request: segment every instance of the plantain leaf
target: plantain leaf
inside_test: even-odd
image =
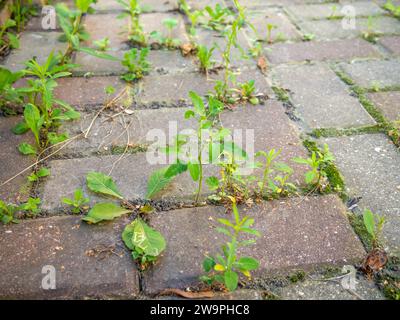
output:
[[[102,173],[96,172],[90,172],[87,176],[87,184],[89,189],[94,192],[103,194],[115,197],[121,199],[123,199],[123,197],[118,190],[112,178]]]
[[[173,178],[173,176],[166,176],[167,173],[170,167],[166,167],[161,169],[157,170],[150,176],[147,187],[147,191],[146,198],[150,199],[168,185]]]
[[[128,210],[117,205],[112,203],[99,203],[94,206],[82,220],[86,221],[86,222],[95,224],[96,223],[106,220],[112,220],[115,218],[122,216],[122,215],[130,212],[130,210]]]

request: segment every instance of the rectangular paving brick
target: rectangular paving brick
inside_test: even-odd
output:
[[[55,94],[56,98],[63,100],[79,109],[83,109],[88,106],[98,106],[104,104],[109,98],[103,90],[108,86],[112,86],[116,89],[115,96],[126,87],[126,83],[121,80],[119,76],[115,76],[113,77],[71,77],[58,79],[58,85],[55,90]]]
[[[125,47],[128,40],[128,33],[127,35],[128,27],[128,19],[127,17],[120,19],[117,18],[119,14],[117,13],[108,13],[106,14],[91,14],[86,16],[83,22],[84,27],[90,36],[89,40],[84,42],[85,46],[86,45],[94,48],[93,41],[102,39],[108,36],[109,40],[109,48],[121,49]]]
[[[195,65],[191,58],[184,58],[179,51],[161,50],[151,50],[148,55],[147,59],[151,66],[149,73],[150,75],[183,72],[192,72],[196,71]],[[95,57],[84,53],[78,52],[75,59],[75,63],[80,65],[80,67],[74,70],[74,74],[83,75],[88,72],[95,75],[114,75],[126,73],[127,68],[123,66],[120,61],[113,61]],[[124,55],[129,50],[112,50],[105,52],[121,60],[123,59]]]
[[[129,252],[125,248],[120,237],[124,226],[130,222],[125,217],[116,222],[100,225],[89,225],[80,221],[80,217],[54,217],[25,221],[17,225],[0,226],[0,244],[2,249],[0,253],[0,298],[5,299],[56,299],[119,298],[131,299],[137,296],[139,292],[138,272]],[[46,266],[54,266],[55,272],[56,288],[46,290],[42,288],[43,279],[50,274]]]
[[[58,40],[62,33],[54,32],[22,32],[20,39],[20,48],[12,51],[5,61],[4,65],[10,70],[15,71],[25,68],[24,62],[35,57],[39,64],[43,64],[47,59],[48,56],[53,50],[56,55],[60,50],[63,54],[67,46],[66,43],[60,42]]]
[[[306,167],[291,163],[291,159],[296,156],[306,156],[306,152],[299,139],[299,132],[285,114],[285,110],[280,103],[272,101],[265,106],[246,106],[233,111],[226,111],[221,116],[221,121],[226,128],[242,130],[234,140],[248,152],[250,157],[259,150],[283,149],[278,161],[286,162],[291,165],[296,172],[290,180],[297,185],[303,184],[303,177]],[[61,207],[60,198],[64,196],[70,196],[76,188],[85,187],[85,175],[92,170],[108,173],[120,155],[102,156],[78,159],[56,160],[50,162],[52,176],[47,179],[43,191],[43,209],[48,212],[54,212]],[[127,121],[133,121],[130,130],[132,143],[157,143],[149,150],[153,150],[160,144],[155,137],[145,136],[153,129],[160,129],[168,139],[177,133],[169,134],[170,126],[168,121],[179,121],[178,130],[194,128],[193,121],[186,122],[183,118],[184,110],[178,109],[180,113],[176,110],[163,109],[161,110],[146,110],[138,111],[130,117],[124,116]],[[145,196],[148,178],[152,172],[166,164],[150,164],[145,153],[139,153],[134,155],[128,155],[116,165],[112,174],[122,193],[129,199],[137,199]],[[89,152],[104,151],[104,146],[110,148],[113,142],[120,147],[126,144],[126,136],[117,121],[113,123],[104,122],[104,118],[100,118],[94,125],[92,133],[87,140],[78,140],[76,144],[65,150],[65,155],[88,155]],[[195,189],[195,185],[187,174],[178,177],[157,199],[169,199],[174,200],[187,199],[191,200]],[[219,175],[219,169],[214,166],[206,165],[206,175]],[[85,126],[78,123],[70,129],[71,136]],[[250,136],[246,139],[246,132],[249,128],[254,130],[254,139]],[[91,193],[88,193],[94,201],[100,200]],[[255,170],[254,174],[261,177],[261,170]],[[208,187],[204,187],[204,194],[209,194]],[[84,116],[84,120],[87,124],[90,120]],[[175,127],[171,124],[171,131]],[[254,141],[254,148],[251,144]]]
[[[260,260],[260,268],[254,274],[254,278],[261,278],[274,273],[281,273],[300,268],[309,269],[323,265],[337,265],[354,263],[360,261],[365,253],[363,247],[351,228],[345,215],[345,209],[340,199],[335,196],[323,196],[325,197],[296,198],[262,203],[251,208],[240,208],[241,215],[249,215],[255,219],[254,228],[260,231],[262,235],[257,241],[256,245],[246,247],[241,250],[242,255],[250,255]],[[225,236],[215,230],[218,225],[217,218],[228,218],[223,207],[205,207],[164,212],[151,216],[150,224],[164,235],[168,244],[168,249],[155,267],[144,274],[144,291],[150,293],[155,293],[167,288],[185,288],[198,283],[199,276],[203,275],[202,263],[206,255],[214,255],[218,253],[220,246],[227,240]]]
[[[141,0],[140,4],[142,8],[144,8],[145,13],[146,12],[161,12],[177,10],[178,7],[177,0],[167,0],[163,1],[157,0]]]
[[[315,20],[298,22],[300,27],[304,33],[311,33],[316,35],[316,38],[322,40],[333,39],[354,38],[359,36],[363,32],[368,30],[368,18],[356,18],[356,29],[342,28],[342,20],[338,19],[334,20]],[[373,32],[390,35],[396,34],[400,34],[400,26],[397,19],[385,16],[378,16],[373,18]]]
[[[400,62],[396,60],[380,60],[374,61],[359,61],[351,63],[345,64],[346,63],[340,64],[341,69],[345,71],[355,82],[358,85],[365,88],[381,88],[400,85]]]
[[[365,17],[384,14],[386,12],[372,1],[359,1],[361,2],[356,2],[340,4],[336,3],[317,4],[301,5],[288,6],[287,9],[290,13],[298,19],[324,19],[331,18],[344,17],[346,13],[346,6],[351,6],[354,10],[355,15],[358,17],[364,16]]]
[[[334,72],[325,65],[321,64],[307,65],[280,67],[273,70],[273,75],[283,88],[290,89],[292,100],[300,117],[303,118],[307,125],[312,128],[328,128],[332,127],[341,128],[366,125],[375,123],[371,116],[365,111],[357,99],[351,96],[349,90],[343,82],[338,78]]]
[[[31,156],[23,156],[18,150],[18,145],[23,142],[34,144],[34,137],[29,133],[22,135],[16,135],[11,131],[14,126],[23,120],[23,117],[0,117],[0,144],[1,148],[0,157],[0,185],[4,182],[27,167],[34,163],[35,158]],[[30,188],[26,178],[31,172],[30,170],[5,185],[0,187],[0,200],[7,202],[14,203],[23,202],[27,200],[29,196]]]
[[[98,0],[97,3],[93,4],[92,6],[95,10],[96,13],[106,12],[113,11],[121,11],[124,9],[117,1],[113,0]]]
[[[400,155],[398,151],[386,136],[382,134],[371,134],[347,137],[329,138],[323,140],[328,144],[336,159],[337,164],[344,177],[349,194],[356,197],[361,196],[362,198],[359,204],[360,208],[365,209],[369,209],[378,214],[385,216],[386,222],[383,229],[383,235],[385,248],[388,248],[390,253],[395,254],[400,254],[400,239],[399,235],[400,225],[400,172],[399,168],[400,160]]]
[[[369,93],[367,96],[383,114],[388,120],[393,121],[400,120],[400,107],[399,103],[400,99],[400,92],[392,91],[394,92],[381,92]]]
[[[387,36],[379,39],[379,43],[381,44],[392,53],[392,54],[397,56],[400,55],[400,36]]]
[[[290,21],[286,15],[282,11],[275,9],[266,9],[258,11],[248,11],[247,15],[249,20],[253,25],[256,29],[258,34],[259,40],[268,41],[278,41],[293,40],[297,40],[301,39],[301,35],[296,28]],[[275,26],[269,35],[266,28],[268,24]],[[251,34],[250,30],[247,31]]]
[[[355,39],[351,40],[336,40],[332,41],[285,43],[279,43],[266,46],[265,50],[268,60],[275,64],[295,62],[308,61],[342,60],[351,60],[357,58],[371,58],[380,57],[381,55],[376,47],[364,40],[360,39]]]

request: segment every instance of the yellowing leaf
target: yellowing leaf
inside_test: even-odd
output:
[[[220,264],[216,264],[214,267],[214,270],[217,271],[221,271],[221,272],[225,271],[225,267],[224,266]]]

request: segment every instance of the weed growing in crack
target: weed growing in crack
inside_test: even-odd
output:
[[[50,176],[50,171],[48,168],[44,167],[41,168],[35,172],[28,176],[28,181],[31,182],[36,182],[43,178]]]
[[[25,1],[21,0],[15,0],[12,5],[11,8],[11,13],[12,17],[16,24],[16,28],[18,33],[22,31],[22,29],[28,20],[29,17],[37,15],[36,9],[34,7],[32,3],[32,0]]]
[[[123,215],[131,213],[135,210],[124,197],[118,189],[111,177],[99,172],[90,172],[86,178],[87,186],[90,191],[104,196],[113,198],[122,201],[119,205],[112,202],[96,203],[82,219],[90,224],[96,224],[100,222],[113,220]],[[137,216],[130,224],[126,226],[122,234],[122,238],[125,244],[132,252],[133,259],[137,261],[142,270],[146,269],[150,264],[155,262],[161,252],[165,250],[166,244],[165,240],[161,234],[149,226],[142,218]]]
[[[81,213],[86,211],[87,207],[86,205],[89,203],[90,199],[85,197],[82,189],[79,188],[74,191],[74,195],[72,199],[66,197],[62,198],[62,202],[72,207],[72,213],[77,214]]]
[[[334,160],[334,158],[329,149],[327,144],[324,144],[324,148],[323,151],[311,151],[311,157],[307,158],[307,159],[299,157],[294,158],[293,161],[297,163],[306,165],[311,169],[305,173],[305,180],[306,184],[317,190],[321,192],[326,188],[327,182],[327,175],[326,170],[329,165],[331,165]]]
[[[166,31],[167,36],[164,36],[162,32],[158,31],[154,31],[150,33],[150,37],[154,39],[157,43],[157,44],[165,47],[168,49],[174,49],[180,46],[181,42],[180,39],[173,38],[173,31],[177,28],[179,21],[173,18],[167,18],[162,21],[163,26],[166,28],[167,32]]]
[[[12,72],[6,68],[0,67],[0,109],[7,113],[14,113],[13,108],[23,103],[23,93],[19,88],[15,88],[14,85],[23,75],[23,72],[19,71],[20,72]]]
[[[179,10],[185,14],[189,20],[191,24],[191,26],[189,32],[192,36],[196,34],[196,27],[199,23],[199,19],[202,15],[203,17],[203,12],[198,10],[192,10],[190,6],[188,4],[186,0],[178,0],[178,4]]]
[[[215,31],[223,31],[226,27],[226,26],[230,24],[232,19],[233,13],[229,8],[224,7],[223,8],[221,4],[217,3],[213,9],[211,6],[206,6],[203,11],[203,15],[206,16],[207,21],[202,25],[205,27],[211,29]]]
[[[389,11],[394,17],[399,18],[400,18],[400,5],[397,6],[393,4],[394,3],[390,0],[387,0],[383,7],[385,9]]]
[[[215,283],[221,284],[227,288],[230,292],[236,290],[239,282],[239,273],[243,274],[246,278],[251,278],[251,271],[258,269],[259,263],[257,260],[251,257],[239,257],[238,249],[255,243],[255,240],[240,240],[240,236],[243,234],[249,234],[260,238],[260,233],[251,227],[254,223],[254,219],[247,216],[241,218],[234,198],[231,198],[232,202],[233,221],[226,219],[218,219],[218,222],[224,226],[217,228],[217,231],[229,237],[230,241],[223,245],[221,249],[222,253],[214,257],[207,257],[203,263],[203,268],[207,275],[202,276],[200,279],[209,285],[213,285]]]
[[[12,49],[16,49],[19,48],[19,40],[17,36],[12,32],[8,29],[11,29],[16,26],[16,22],[12,19],[8,19],[0,28],[0,50],[2,51],[9,47]]]
[[[216,61],[212,59],[213,53],[215,49],[215,45],[209,49],[205,46],[201,45],[199,47],[198,45],[197,55],[200,65],[200,71],[208,75],[209,71],[213,69],[215,65]]]
[[[118,3],[122,5],[122,7],[128,12],[119,15],[118,18],[124,18],[128,16],[130,17],[128,32],[128,38],[134,45],[143,46],[141,47],[147,46],[147,39],[142,26],[140,23],[139,17],[142,11],[138,0],[131,0],[127,1],[121,0],[117,0]]]
[[[97,40],[93,42],[97,49],[97,50],[102,51],[107,51],[109,48],[109,44],[110,42],[108,37],[105,37],[105,38],[98,40]]]
[[[89,40],[89,35],[84,29],[81,23],[83,16],[88,13],[93,13],[94,9],[90,6],[95,3],[95,0],[75,0],[75,9],[73,10],[69,9],[66,4],[62,3],[57,4],[56,7],[57,16],[61,27],[64,33],[61,39],[62,40],[67,42],[67,48],[62,57],[61,63],[64,63],[70,59],[73,52],[79,50],[81,40],[82,41]]]
[[[238,97],[237,99],[238,101],[249,102],[254,105],[256,105],[260,102],[258,97],[257,96],[255,82],[254,80],[249,80],[249,81],[242,83],[238,85],[238,89],[234,89],[234,91],[238,93]]]
[[[129,51],[125,53],[123,60],[121,62],[122,65],[128,69],[128,72],[121,76],[122,79],[128,82],[132,82],[140,79],[150,71],[151,66],[147,58],[149,51],[148,47],[140,49],[134,48]]]

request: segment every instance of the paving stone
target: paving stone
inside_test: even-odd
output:
[[[59,51],[64,52],[66,48],[66,43],[59,42],[58,39],[61,35],[61,33],[55,32],[22,32],[20,39],[20,48],[13,50],[7,58],[4,64],[7,68],[13,71],[19,70],[25,67],[24,62],[34,57],[36,57],[39,64],[43,64],[47,60],[48,56],[51,52],[58,53]]]
[[[357,58],[372,58],[381,56],[378,50],[373,45],[366,41],[361,39],[355,39],[351,40],[342,40],[328,41],[314,42],[282,43],[272,44],[264,48],[268,59],[273,63],[278,64],[283,63],[307,61],[343,60],[351,60]]]
[[[260,269],[253,273],[255,278],[261,278],[276,273],[283,273],[295,269],[312,269],[316,267],[329,264],[349,264],[360,260],[365,254],[363,247],[350,226],[344,213],[345,209],[339,198],[332,196],[299,199],[293,198],[279,201],[265,202],[251,208],[244,208],[240,210],[242,215],[247,214],[255,219],[254,228],[260,231],[262,235],[253,246],[246,247],[241,250],[241,255],[250,255],[260,260]],[[162,212],[152,216],[149,223],[164,235],[167,241],[169,250],[165,251],[158,264],[151,270],[144,274],[144,289],[146,293],[155,293],[166,288],[185,288],[198,283],[199,276],[203,275],[202,264],[205,255],[214,255],[218,253],[220,245],[226,241],[226,237],[215,230],[218,225],[217,218],[223,217],[228,218],[223,207],[203,207]]]
[[[143,27],[143,31],[147,34],[149,34],[154,31],[160,32],[164,37],[169,37],[167,28],[163,25],[163,21],[168,18],[169,19],[177,19],[178,23],[177,27],[173,29],[172,33],[170,36],[174,39],[180,39],[181,43],[185,43],[189,42],[189,39],[185,29],[184,21],[182,15],[175,13],[149,13],[145,14],[140,14],[140,22]],[[150,38],[149,40],[151,44],[152,43],[157,42]]]
[[[259,38],[258,40],[271,41],[297,40],[301,39],[301,35],[283,12],[277,9],[266,9],[268,10],[252,11],[248,11],[248,18],[255,28],[256,28]],[[269,37],[267,30],[267,24],[271,24],[276,27],[271,31],[271,35]],[[249,29],[250,35],[251,33]]]
[[[274,76],[283,87],[290,90],[292,99],[297,111],[309,127],[314,128],[328,128],[333,127],[342,128],[366,125],[375,123],[371,116],[365,111],[357,99],[351,96],[347,87],[336,75],[336,74],[325,65],[321,64],[305,65],[274,68],[273,72]]]
[[[11,131],[14,126],[22,120],[22,117],[0,117],[0,143],[1,147],[0,158],[1,167],[0,174],[0,184],[1,184],[30,165],[36,160],[32,157],[22,155],[18,150],[18,145],[23,142],[34,144],[34,139],[32,135],[28,133],[23,135],[16,135]],[[27,176],[32,172],[28,171],[26,173],[21,175],[4,186],[0,186],[0,199],[6,202],[14,203],[26,201],[28,199],[30,190],[27,181]]]
[[[226,111],[221,116],[221,121],[225,127],[239,130],[234,140],[237,144],[246,150],[250,159],[258,150],[283,149],[278,160],[290,164],[296,172],[290,181],[298,185],[303,184],[303,175],[306,168],[297,164],[291,163],[291,159],[296,156],[306,157],[306,152],[298,137],[298,131],[285,115],[283,106],[279,103],[271,101],[265,106],[246,106],[233,111]],[[167,139],[173,138],[181,130],[195,128],[194,121],[183,121],[184,109],[163,109],[159,110],[143,110],[135,112],[131,117],[124,116],[125,121],[132,121],[129,128],[131,144],[154,144],[148,154],[141,153],[127,156],[117,164],[112,174],[123,194],[129,199],[135,199],[144,198],[148,179],[153,171],[168,164],[151,164],[147,159],[159,146],[161,142],[157,140],[157,136],[148,135],[150,130],[157,129],[164,133]],[[72,195],[76,188],[85,187],[85,175],[92,170],[108,173],[112,167],[113,163],[119,159],[120,155],[84,158],[80,159],[56,160],[50,163],[52,174],[46,181],[43,191],[43,209],[47,212],[56,212],[61,206],[60,197]],[[80,139],[70,147],[66,148],[62,155],[88,155],[92,152],[100,151],[104,153],[104,147],[111,148],[113,144],[119,146],[125,146],[127,141],[122,126],[116,118],[114,123],[104,122],[105,118],[100,118],[93,126],[92,132],[87,140]],[[176,200],[192,199],[193,191],[195,186],[188,175],[182,175],[177,178],[174,183],[157,197],[157,199]],[[82,118],[86,125],[78,123],[68,129],[71,136],[77,133],[91,121],[89,116]],[[218,168],[210,165],[205,165],[205,176],[218,175]],[[263,172],[260,168],[252,172],[247,173],[261,177]],[[254,130],[254,138],[250,135],[246,138],[246,132],[249,128]],[[88,193],[95,203],[99,199]],[[209,194],[208,188],[204,187],[204,194]],[[60,129],[63,133],[67,125]],[[178,124],[170,123],[177,120]]]
[[[220,292],[215,292],[213,297],[211,298],[203,298],[199,300],[263,300],[263,297],[261,292],[260,291],[245,289],[238,289],[238,290],[231,292],[222,293]],[[161,295],[156,297],[156,300],[187,300],[187,299],[176,296],[165,296]]]
[[[179,72],[192,72],[197,70],[191,58],[186,58],[181,55],[179,51],[161,50],[151,50],[147,59],[151,65],[150,75],[174,73]],[[75,69],[74,74],[79,75],[83,75],[88,72],[89,72],[95,75],[113,75],[125,73],[127,69],[118,61],[113,61],[99,58],[83,53],[77,53],[76,56],[75,63],[79,64],[81,67]],[[106,52],[120,59],[123,59],[124,54],[129,51],[123,50],[111,50]]]
[[[385,299],[381,291],[375,286],[374,282],[361,277],[357,277],[356,288],[354,291],[356,295],[343,288],[340,283],[340,278],[337,282],[329,281],[315,281],[309,280],[290,286],[283,288],[279,297],[284,300],[358,300],[361,298],[365,300],[385,300]]]
[[[396,60],[383,60],[381,61],[359,61],[347,64],[340,64],[341,69],[345,71],[355,82],[359,86],[367,88],[381,88],[400,85],[400,62]]]
[[[363,1],[361,2],[357,2],[338,4],[336,3],[318,4],[300,5],[288,6],[287,9],[290,13],[298,19],[302,20],[311,19],[325,19],[333,17],[344,17],[347,13],[345,6],[352,6],[354,10],[355,15],[358,17],[364,16],[365,17],[384,14],[386,12],[376,4],[371,1]]]
[[[140,3],[142,7],[143,7],[145,12],[161,12],[177,10],[178,9],[178,5],[176,0],[168,0],[164,1],[156,0],[142,0]]]
[[[400,172],[399,168],[400,160],[400,153],[384,134],[371,134],[346,137],[333,138],[323,139],[328,144],[336,159],[337,164],[344,177],[348,191],[351,196],[362,196],[362,200],[358,203],[361,209],[367,208],[378,214],[385,215],[386,221],[383,230],[384,243],[391,253],[396,254],[400,254],[400,239],[399,235],[400,225]]]
[[[106,11],[121,11],[124,9],[123,6],[116,1],[114,0],[98,0],[97,3],[93,4],[92,6],[95,10],[96,13],[100,13]]]
[[[383,37],[379,39],[379,43],[380,43],[386,48],[394,55],[400,55],[400,37],[398,36],[386,36],[388,37]]]
[[[120,61],[114,61],[100,58],[81,52],[76,52],[74,62],[80,66],[73,70],[73,74],[82,76],[88,73],[99,76],[123,74],[127,68],[121,65]],[[116,57],[122,59],[126,51],[113,49],[106,52],[106,53]]]
[[[110,85],[116,89],[116,95],[127,85],[117,76],[113,77],[74,77],[62,78],[58,80],[58,85],[54,91],[57,99],[63,100],[79,109],[84,109],[88,106],[95,106],[102,105],[105,101],[109,99],[103,90]]]
[[[125,224],[129,223],[128,219],[123,218],[116,222],[100,225],[89,225],[80,221],[80,217],[55,217],[51,218],[25,221],[17,225],[0,226],[0,243],[2,249],[0,253],[0,295],[2,299],[9,298],[16,299],[73,299],[96,298],[134,298],[139,292],[138,272],[132,259],[121,240],[121,233]],[[49,272],[44,266],[51,266],[55,267],[56,289],[42,289],[42,281]],[[96,250],[107,249],[111,249],[96,256]]]
[[[128,19],[127,17],[120,19],[117,18],[119,14],[117,13],[109,13],[107,14],[91,14],[86,16],[83,24],[90,37],[91,38],[83,43],[87,46],[94,47],[93,41],[99,40],[105,38],[109,38],[109,47],[112,48],[119,49],[126,48],[126,44],[125,44],[128,40],[127,28],[128,24]]]
[[[346,29],[342,27],[342,20],[339,19],[335,20],[316,20],[299,22],[300,27],[304,33],[308,33],[315,34],[317,38],[322,40],[331,39],[354,38],[359,36],[363,32],[368,30],[368,18],[358,18],[356,21],[356,29]],[[373,19],[373,31],[379,33],[390,35],[395,34],[400,34],[400,25],[397,19],[385,16],[378,16]]]
[[[222,1],[218,0],[187,0],[187,2],[191,8],[196,10],[200,10],[204,9],[207,6],[214,8],[216,4],[224,5],[224,3]],[[230,3],[228,2],[227,2],[228,4]]]
[[[388,120],[393,121],[400,120],[400,108],[399,104],[400,98],[400,92],[394,92],[383,92],[369,93],[367,96],[383,114]]]

